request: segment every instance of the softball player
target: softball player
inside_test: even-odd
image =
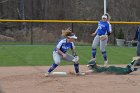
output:
[[[108,14],[106,14],[102,16],[102,21],[101,19],[98,23],[98,27],[94,33],[92,33],[92,36],[96,36],[95,37],[92,44],[92,59],[90,60],[96,60],[96,48],[98,44],[99,42],[100,44],[100,51],[102,52],[104,60],[104,66],[107,66],[108,62],[107,56],[105,48],[107,44],[108,38],[108,37],[111,33],[111,24],[109,23],[110,17]]]
[[[137,56],[140,56],[140,26],[139,26],[136,31],[135,35],[134,40],[132,40],[133,43],[135,39],[135,41],[139,41],[137,43],[137,48],[136,52]],[[140,66],[140,61],[139,59],[135,65]]]
[[[134,71],[136,71],[140,69],[138,68],[134,68],[134,65],[136,61],[137,60],[139,59],[134,59],[133,61],[129,63],[126,67],[122,68],[124,67],[119,67],[113,66],[105,67],[97,66],[95,61],[90,61],[88,62],[88,66],[89,70],[85,73],[87,74],[94,73],[102,73],[103,72],[109,74],[128,74]]]
[[[63,59],[69,62],[73,62],[74,64],[75,71],[77,75],[79,75],[83,73],[79,73],[79,63],[78,62],[79,58],[76,54],[75,50],[73,49],[75,49],[74,42],[76,38],[77,40],[77,37],[71,32],[70,32],[66,34],[66,38],[63,39],[59,41],[55,48],[53,52],[53,58],[54,62],[47,72],[46,74],[45,72],[45,76],[49,76],[54,69],[61,63],[61,59]],[[65,53],[70,49],[71,49],[73,53],[73,55],[72,55]]]

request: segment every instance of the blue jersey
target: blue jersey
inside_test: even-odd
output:
[[[107,21],[108,22],[103,22],[101,19],[98,23],[97,33],[96,34],[100,36],[103,35],[105,35],[111,32],[111,26],[109,22]]]
[[[67,41],[66,37],[65,39],[60,40],[57,45],[55,49],[53,50],[56,51],[56,48],[60,49],[64,54],[65,52],[66,54],[67,50],[72,49],[75,47],[73,42],[67,42]]]

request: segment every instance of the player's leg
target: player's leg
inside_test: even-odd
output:
[[[132,71],[137,71],[139,69],[135,68],[134,67],[134,66],[136,62],[136,60],[132,60],[126,67],[127,68],[129,73],[134,72]]]
[[[122,75],[128,74],[134,71],[137,71],[139,69],[135,68],[134,69],[134,65],[136,60],[132,60],[126,67],[121,67],[111,66],[107,67],[107,68],[106,72],[110,74],[124,74]]]
[[[140,56],[140,42],[138,42],[137,45],[137,56]]]
[[[74,64],[75,72],[78,73],[79,73],[79,65],[78,60],[75,62],[73,62],[74,58],[74,56],[67,54],[66,61],[71,62],[75,63]]]
[[[133,57],[133,60],[137,60],[136,61],[134,65],[135,66],[140,66],[140,56],[135,56],[137,57]]]
[[[137,51],[136,49],[137,56],[140,56],[140,42],[138,40],[137,45]],[[134,65],[136,66],[140,66],[140,60],[137,60],[136,64]]]
[[[62,56],[61,58],[61,54],[60,56],[57,52],[54,51],[53,54],[53,58],[54,62],[51,66],[47,72],[46,74],[45,72],[45,76],[47,76],[60,64]]]
[[[140,57],[133,57],[133,59],[126,67],[130,69],[132,72],[135,71],[139,70],[139,68],[136,68],[134,67],[138,59],[139,61],[140,59]]]
[[[71,55],[67,54],[66,61],[71,62],[75,63],[74,64],[75,73],[78,75],[84,75],[84,73],[79,72],[79,61],[78,63],[79,58],[77,58]]]
[[[131,64],[134,65],[133,67],[134,67],[134,71],[140,71],[140,68],[139,67],[137,67],[137,65],[136,65],[137,63],[140,60],[140,56],[133,57],[133,60],[135,60],[134,64],[132,61]],[[136,66],[136,67],[135,66]]]
[[[92,46],[92,59],[95,60],[96,58],[96,48],[99,43],[100,39],[101,38],[97,35],[96,35],[93,41]]]
[[[107,45],[108,37],[107,39],[102,41],[101,39],[100,42],[100,50],[102,53],[104,60],[104,66],[107,66],[108,62],[106,50],[105,49]]]

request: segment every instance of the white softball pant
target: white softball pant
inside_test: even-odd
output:
[[[55,63],[55,64],[59,65],[61,63],[62,55],[59,54],[55,51],[53,51],[53,59]],[[67,54],[67,57],[64,59],[62,60],[65,60],[69,62],[74,62],[72,60],[75,58],[71,55]]]
[[[96,35],[94,39],[92,44],[92,48],[96,49],[97,46],[100,42],[100,48],[101,52],[104,52],[105,50],[105,48],[107,44],[108,38],[107,39],[102,41],[101,39],[100,41],[100,36],[98,35]]]

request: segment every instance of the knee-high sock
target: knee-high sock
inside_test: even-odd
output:
[[[51,67],[49,68],[48,73],[51,73],[58,65],[54,63],[53,63]]]
[[[105,61],[107,61],[107,55],[105,50],[104,52],[102,52],[104,60]]]
[[[133,65],[135,65],[133,64],[137,61],[134,60],[133,61],[132,60],[130,64]]]
[[[134,65],[135,61],[134,59],[133,61],[132,61],[128,64],[130,67]]]
[[[92,48],[92,58],[95,58],[96,56],[96,49]]]
[[[74,63],[75,72],[78,73],[79,73],[79,63]]]
[[[132,71],[137,71],[138,69],[133,67],[135,62],[135,60],[132,60],[134,61],[130,61],[132,62],[128,64],[127,67],[128,68]]]

